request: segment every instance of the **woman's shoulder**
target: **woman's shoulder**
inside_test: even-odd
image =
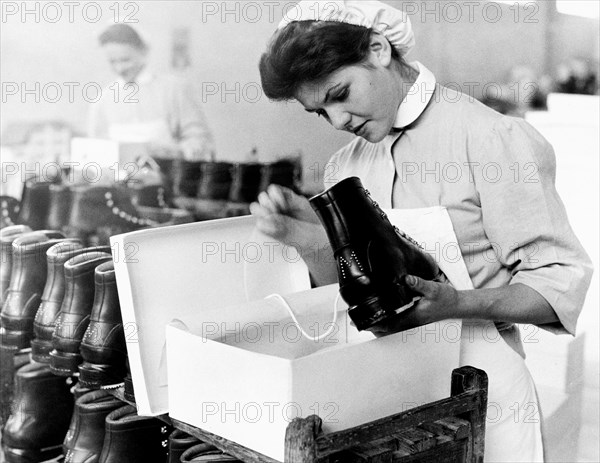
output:
[[[435,93],[432,97],[433,105],[436,109],[435,113],[437,116],[472,129],[480,129],[484,130],[491,127],[504,117],[502,114],[487,106],[473,96],[462,92],[450,84],[444,85],[437,84]]]
[[[356,137],[350,142],[341,148],[329,158],[329,163],[334,163],[340,166],[349,167],[355,166],[356,167],[361,164],[369,163],[372,158],[377,156],[386,150],[385,140],[378,143],[372,143],[360,137]]]

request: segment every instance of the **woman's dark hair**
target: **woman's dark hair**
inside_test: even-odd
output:
[[[108,43],[112,43],[127,44],[141,50],[146,50],[147,48],[146,43],[141,38],[137,31],[131,26],[124,24],[114,24],[107,28],[99,37],[99,42],[102,46]]]
[[[298,88],[304,83],[316,81],[329,75],[342,67],[362,63],[367,59],[370,48],[370,41],[373,30],[369,28],[340,22],[326,21],[297,21],[289,24],[275,34],[268,46],[267,51],[261,56],[259,67],[263,90],[268,98],[281,101],[293,99]],[[399,52],[392,46],[392,55],[394,59],[401,60]]]

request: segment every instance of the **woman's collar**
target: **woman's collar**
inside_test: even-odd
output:
[[[397,129],[401,129],[411,124],[418,119],[430,101],[435,89],[436,79],[433,73],[418,61],[409,64],[418,69],[419,74],[416,80],[407,93],[400,105],[397,114],[393,127]]]

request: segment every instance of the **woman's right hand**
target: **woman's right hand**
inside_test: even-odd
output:
[[[295,248],[307,264],[315,282],[319,285],[332,283],[337,281],[333,255],[327,235],[316,214],[311,207],[308,199],[296,194],[291,190],[285,187],[271,184],[266,191],[259,194],[258,201],[250,205],[250,210],[257,220],[257,228],[263,233],[274,238],[284,244]]]
[[[259,194],[258,201],[250,205],[250,211],[257,219],[257,226],[260,231],[287,245],[296,247],[301,253],[306,248],[314,245],[325,238],[325,244],[327,238],[315,212],[311,208],[308,199],[296,194],[288,188],[277,185],[270,185],[266,191]]]

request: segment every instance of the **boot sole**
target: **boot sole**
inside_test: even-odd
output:
[[[78,371],[78,365],[82,363],[83,360],[80,354],[52,350],[50,353],[50,368],[53,373],[60,376],[74,376]]]
[[[2,314],[0,318],[1,323],[4,328],[11,331],[18,332],[30,332],[33,336],[34,317],[30,316],[11,316]]]
[[[120,369],[114,365],[108,364],[97,364],[88,362],[84,362],[78,367],[80,375],[79,376],[79,381],[82,386],[90,388],[98,388],[104,386],[123,384],[126,372],[125,368]]]
[[[10,447],[4,445],[2,450],[3,450],[6,463],[39,463],[59,456],[62,452],[62,445],[57,445],[52,447],[40,449],[25,449]]]
[[[374,325],[383,321],[388,318],[400,313],[412,307],[422,297],[418,296],[414,297],[405,304],[400,307],[391,309],[382,305],[380,299],[376,297],[359,304],[348,309],[348,315],[354,323],[359,331],[365,330]]]
[[[18,349],[22,349],[30,347],[31,343],[31,339],[33,336],[33,332],[25,331],[19,331],[7,330],[4,326],[0,330],[0,345],[7,347],[13,347]]]
[[[31,351],[32,359],[34,362],[49,364],[51,361],[50,351],[51,353],[53,346],[51,341],[45,341],[37,339],[31,340],[32,353]]]

